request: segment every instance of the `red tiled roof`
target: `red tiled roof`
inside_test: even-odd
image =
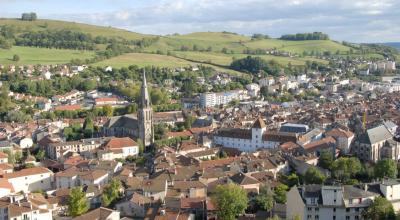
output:
[[[167,137],[187,137],[192,136],[192,133],[190,131],[186,130],[185,131],[177,132],[169,132],[167,133]]]
[[[106,149],[120,149],[126,147],[134,146],[138,146],[138,145],[135,141],[128,137],[123,137],[125,138],[113,138],[109,140],[105,146]]]
[[[344,137],[349,138],[355,135],[354,134],[353,132],[344,130],[339,128],[334,128],[336,129],[333,129],[327,132],[326,135],[327,136],[340,137]]]
[[[77,105],[63,105],[55,107],[55,110],[60,111],[70,111],[77,110],[81,109],[81,107],[78,103]]]
[[[118,98],[112,97],[106,97],[102,98],[99,98],[95,99],[96,104],[98,102],[107,102],[118,101]]]
[[[42,167],[35,167],[33,168],[29,168],[18,171],[17,172],[4,174],[4,178],[9,179],[21,177],[33,175],[35,175],[47,173],[52,173],[49,169]]]
[[[0,159],[4,159],[9,157],[8,156],[6,153],[2,152],[0,152]]]
[[[336,140],[332,137],[327,137],[320,140],[309,143],[303,146],[304,149],[307,150],[312,150],[319,147],[329,147],[330,144],[335,144],[336,142]]]

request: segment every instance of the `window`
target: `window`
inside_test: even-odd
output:
[[[313,209],[310,207],[308,207],[308,211],[311,211]]]
[[[334,199],[334,203],[336,203],[336,199]]]
[[[315,211],[318,212],[319,210],[318,206],[317,208],[316,206]]]
[[[311,198],[311,204],[315,204],[315,198]]]
[[[359,208],[355,208],[355,211],[358,212],[359,210]]]
[[[362,203],[362,198],[359,198],[359,203]]]
[[[350,220],[350,216],[346,216],[346,220]]]
[[[307,219],[312,219],[312,216],[311,215],[307,215]]]
[[[315,219],[319,219],[319,215],[315,215]]]
[[[346,208],[346,212],[350,212],[350,208]]]
[[[358,220],[359,218],[359,216],[357,214],[355,217],[355,220]]]
[[[333,216],[333,220],[336,220],[336,216]]]
[[[353,200],[351,199],[349,199],[349,204],[353,204]]]
[[[336,208],[333,208],[333,212],[336,212]]]

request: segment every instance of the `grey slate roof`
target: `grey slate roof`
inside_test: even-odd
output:
[[[373,196],[377,196],[378,195],[369,191],[366,191],[362,189],[350,185],[346,185],[344,186],[343,187],[343,198],[345,199],[356,198],[364,198]]]
[[[373,144],[393,138],[393,136],[392,135],[384,125],[380,125],[380,126],[367,130],[367,133],[370,145],[371,144]]]

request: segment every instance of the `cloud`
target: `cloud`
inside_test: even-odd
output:
[[[108,8],[95,13],[76,10],[72,7],[69,12],[56,13],[48,12],[45,16],[52,18],[71,20],[95,24],[125,28],[134,31],[154,34],[187,33],[195,31],[231,31],[245,34],[262,33],[274,36],[291,33],[314,31],[322,31],[327,33],[335,39],[359,42],[398,41],[400,34],[399,30],[400,24],[400,0],[394,0],[278,0],[151,0],[138,0],[134,1],[124,0],[98,0],[96,8]]]

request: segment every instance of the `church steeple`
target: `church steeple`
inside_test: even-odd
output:
[[[153,122],[153,111],[151,106],[150,97],[148,91],[146,78],[145,71],[143,71],[142,78],[141,94],[141,98],[139,104],[138,116],[139,128],[139,137],[143,142],[144,146],[148,146],[152,145],[154,141]]]
[[[145,70],[143,70],[142,79],[141,94],[141,101],[140,105],[143,109],[144,108],[150,107],[151,103],[150,102],[150,98],[147,87],[147,82],[146,77]]]

